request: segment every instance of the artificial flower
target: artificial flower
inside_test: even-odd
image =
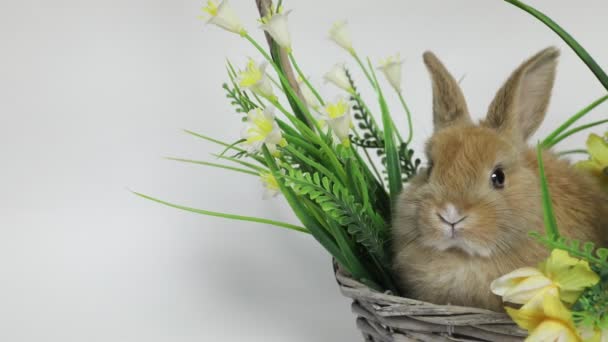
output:
[[[280,188],[277,180],[272,173],[265,172],[260,174],[260,178],[263,185],[264,189],[263,199],[267,199],[275,197],[280,193]]]
[[[348,30],[347,22],[343,20],[342,21],[338,21],[333,24],[329,32],[329,38],[335,42],[338,45],[349,52],[349,53],[354,54],[354,47],[353,49],[350,33]]]
[[[326,82],[329,82],[346,91],[350,93],[354,91],[351,85],[345,69],[344,64],[339,64],[333,65],[332,69],[323,76]]]
[[[598,178],[604,187],[608,189],[608,132],[607,132],[603,138],[595,134],[590,134],[586,142],[588,153],[589,151],[590,156],[589,160],[581,161],[575,164],[575,167],[590,172]]]
[[[343,145],[347,146],[350,144],[349,135],[349,131],[352,125],[352,118],[350,114],[350,106],[344,98],[340,98],[335,102],[326,104],[325,108],[325,112],[327,123]]]
[[[581,341],[574,326],[571,313],[557,296],[545,292],[550,290],[545,289],[544,291],[537,293],[534,299],[530,301],[519,309],[515,309],[507,307],[506,310],[510,317],[521,327],[530,333],[525,341],[530,342],[539,342],[543,341],[560,342],[572,342]]]
[[[540,264],[538,269],[529,267],[518,269],[503,276],[495,280],[491,284],[491,289],[493,293],[503,297],[503,301],[518,304],[525,304],[539,293],[550,288],[554,288],[558,290],[559,296],[565,303],[574,303],[578,298],[584,289],[595,284],[599,281],[599,276],[590,269],[588,262],[580,259],[570,257],[566,251],[554,249],[546,262]]]
[[[222,28],[228,31],[243,35],[247,33],[233,10],[230,6],[228,0],[224,0],[218,5],[216,1],[208,0],[206,6],[201,9],[210,16],[207,21],[208,24],[213,24]]]
[[[265,72],[268,63],[264,62],[258,65],[251,59],[250,59],[245,70],[241,71],[238,76],[238,82],[241,87],[249,89],[256,94],[268,99],[272,102],[276,100],[276,96],[274,94],[272,84],[269,78]]]
[[[397,55],[389,57],[382,61],[381,61],[379,69],[381,70],[391,85],[397,92],[401,92],[402,67],[403,61],[398,53]]]
[[[274,113],[272,107],[268,106],[263,111],[259,108],[255,108],[247,113],[247,119],[245,123],[245,126],[241,133],[242,138],[246,141],[244,143],[248,148],[248,152],[252,153],[260,151],[263,145],[265,145],[273,156],[278,156],[277,144],[282,147],[287,145],[286,141],[282,136],[282,134],[274,117]]]
[[[568,252],[558,249],[554,249],[548,259],[540,265],[539,269],[549,278],[555,283],[559,290],[561,300],[570,304],[574,303],[581,295],[585,288],[595,285],[600,279],[598,275],[590,267],[587,261],[569,256]]]
[[[261,28],[265,31],[274,39],[277,44],[283,48],[289,53],[292,51],[292,46],[290,33],[288,27],[287,17],[291,11],[283,12],[281,7],[276,10],[270,10],[268,14],[261,19],[262,24]]]

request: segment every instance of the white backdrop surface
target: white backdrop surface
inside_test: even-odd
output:
[[[0,7],[0,341],[358,341],[349,302],[338,295],[328,255],[310,237],[276,228],[205,217],[172,209],[133,196],[128,188],[192,207],[262,216],[296,223],[281,197],[262,202],[259,180],[208,168],[163,160],[165,156],[205,159],[218,148],[180,132],[183,127],[229,141],[237,140],[241,123],[229,106],[220,85],[225,79],[224,62],[227,57],[239,65],[256,52],[237,36],[203,24],[199,19],[201,1],[144,0],[1,0]],[[420,58],[423,50],[434,49],[457,78],[466,74],[462,86],[474,116],[480,118],[502,80],[525,58],[548,45],[559,45],[563,52],[550,113],[537,137],[545,136],[559,122],[606,92],[581,62],[552,32],[519,10],[499,0],[424,1],[286,0],[296,55],[313,82],[331,99],[340,92],[321,82],[321,75],[338,61],[355,67],[348,55],[326,40],[327,30],[335,19],[348,19],[357,51],[376,60],[399,51],[404,58],[404,89],[416,122],[415,148],[419,148],[431,132],[429,80]],[[608,68],[606,0],[529,0],[577,36],[603,67]],[[258,38],[254,0],[232,0],[234,8]],[[569,140],[563,148],[581,147],[584,135]],[[589,116],[589,120],[605,117],[606,107]],[[391,107],[398,113],[397,99],[389,95]],[[396,115],[398,124],[405,129],[405,115]]]

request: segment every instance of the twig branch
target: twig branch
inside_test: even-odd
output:
[[[295,92],[299,99],[303,101],[303,97],[292,67],[290,63],[288,55],[284,49],[279,48],[280,52],[280,66],[284,71],[288,81],[290,85]],[[272,0],[255,0],[261,18],[262,17],[266,16],[271,8],[272,4]],[[265,36],[269,46],[272,50],[273,40],[271,36],[265,31]]]

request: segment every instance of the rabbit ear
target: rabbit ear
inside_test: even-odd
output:
[[[424,62],[432,78],[433,98],[433,120],[435,131],[448,126],[472,124],[465,99],[457,82],[435,55],[432,52],[428,51],[423,54]]]
[[[553,87],[559,50],[553,46],[541,51],[520,65],[512,74],[496,95],[489,108],[486,119],[482,124],[510,135],[519,142],[525,142],[538,128],[542,122],[546,113]]]

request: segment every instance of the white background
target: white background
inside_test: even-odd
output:
[[[237,140],[241,123],[229,106],[219,85],[225,80],[224,61],[227,57],[242,66],[246,56],[258,57],[253,49],[237,36],[203,24],[198,18],[202,2],[166,0],[1,0],[0,13],[0,341],[359,341],[349,304],[338,292],[327,253],[308,236],[267,226],[226,221],[183,212],[135,197],[128,188],[189,206],[296,222],[281,198],[262,202],[259,180],[213,169],[163,160],[164,155],[205,159],[219,148],[180,132],[183,127],[229,141]],[[552,32],[519,10],[499,0],[421,1],[356,0],[306,1],[287,0],[295,51],[301,65],[329,99],[340,92],[328,85],[323,87],[320,76],[336,62],[345,61],[355,68],[346,54],[326,40],[327,30],[335,19],[348,18],[358,52],[375,60],[399,51],[406,60],[404,72],[405,93],[416,119],[415,148],[430,134],[430,85],[420,57],[425,49],[434,49],[457,78],[467,74],[462,84],[474,116],[480,118],[502,80],[526,57],[551,44],[561,47],[563,52],[550,113],[538,137],[543,136],[570,115],[605,92],[583,64]],[[537,0],[531,2],[571,31],[604,67],[608,67],[606,1]],[[259,40],[253,0],[232,0],[235,10]],[[393,95],[388,93],[399,125],[405,133],[405,121]],[[584,134],[564,144],[563,148],[582,147]],[[589,116],[589,120],[605,118],[606,107]]]

